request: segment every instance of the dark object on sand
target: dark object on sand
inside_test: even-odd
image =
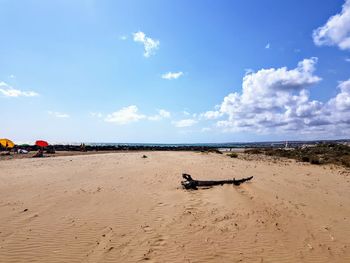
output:
[[[199,186],[200,187],[208,187],[218,185],[228,184],[232,184],[237,186],[240,185],[240,184],[250,180],[254,177],[253,176],[236,180],[235,178],[231,180],[224,180],[212,181],[214,180],[208,181],[201,181],[192,179],[191,175],[187,174],[182,174],[182,176],[185,180],[186,181],[181,181],[182,186],[186,189],[190,189],[197,190]]]
[[[238,158],[238,154],[233,152],[234,153],[230,153],[226,155],[232,158]]]
[[[221,151],[215,148],[213,149],[209,149],[208,152],[220,154],[223,154]]]
[[[143,155],[142,158],[149,158],[145,155]]]
[[[87,151],[86,147],[84,143],[83,142],[80,146],[80,151],[83,152],[87,152]]]
[[[39,150],[35,155],[34,153],[33,158],[37,158],[44,157],[43,152],[42,148],[41,150],[40,148]]]
[[[55,152],[56,152],[54,147],[52,146],[48,147],[48,149],[46,151],[46,153],[51,154],[55,154]]]

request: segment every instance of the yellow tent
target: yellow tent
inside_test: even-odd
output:
[[[5,148],[13,148],[15,145],[11,140],[7,139],[0,139],[0,145]]]

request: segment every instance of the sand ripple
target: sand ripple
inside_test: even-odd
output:
[[[234,159],[221,155],[184,152],[150,152],[147,159],[141,159],[142,153],[120,153],[80,156],[68,156],[38,160],[29,159],[0,161],[0,262],[217,262],[350,262],[350,186],[348,176],[340,174],[338,169],[265,159],[252,160]],[[198,191],[185,191],[179,187],[181,172],[191,173],[194,178],[211,179],[237,178],[254,175],[254,179],[250,182],[237,187],[227,185]]]

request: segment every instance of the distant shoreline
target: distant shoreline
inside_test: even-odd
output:
[[[305,146],[316,145],[324,143],[329,143],[350,145],[350,139],[343,139],[341,140],[326,140],[304,141],[282,141],[260,142],[236,143],[209,143],[187,144],[166,144],[144,143],[87,143],[81,144],[77,143],[67,144],[51,144],[48,148],[53,148],[57,151],[82,151],[82,144],[85,151],[205,151],[218,149],[225,151],[253,148],[295,148]],[[29,151],[35,151],[39,149],[39,146],[24,144],[22,145],[16,145],[16,148],[21,149],[25,149]]]

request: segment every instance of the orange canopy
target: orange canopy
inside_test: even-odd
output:
[[[7,139],[3,138],[5,139],[0,139],[0,145],[5,148],[13,148],[15,145],[11,140]]]

